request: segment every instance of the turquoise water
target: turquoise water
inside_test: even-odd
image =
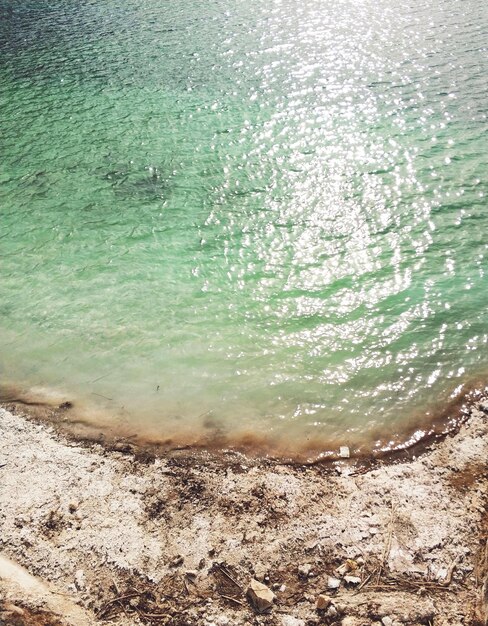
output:
[[[488,8],[475,0],[358,1],[156,0],[0,1],[0,363],[2,382],[52,390],[97,413],[94,419],[134,432],[191,441],[221,436],[232,442],[251,433],[292,450],[309,445],[382,445],[405,437],[432,417],[456,391],[487,370],[488,306],[487,256],[488,208]]]

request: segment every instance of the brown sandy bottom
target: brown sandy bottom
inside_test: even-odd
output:
[[[305,466],[254,460],[237,453],[227,453],[224,463],[214,455],[183,453],[157,456],[120,445],[117,451],[95,443],[80,443],[27,416],[0,409],[0,516],[1,520],[0,591],[0,624],[17,626],[90,625],[314,626],[319,624],[349,626],[447,626],[487,624],[488,512],[488,401],[480,399],[471,407],[466,420],[455,434],[433,443],[429,449],[396,463],[379,462],[370,470],[351,459],[325,465]],[[246,593],[252,578],[261,581],[275,596],[271,606],[260,613]]]

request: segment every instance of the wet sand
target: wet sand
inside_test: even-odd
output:
[[[365,463],[363,459],[346,459],[310,465],[249,457],[236,451],[216,452],[175,450],[170,453],[115,440],[106,445],[66,434],[15,404],[0,410],[2,554],[0,561],[0,624],[115,624],[119,626],[150,624],[220,626],[309,626],[323,624],[391,626],[473,626],[486,623],[488,452],[488,402],[479,396],[467,410],[456,431],[403,452],[402,456]],[[249,601],[245,593],[252,578],[261,580],[276,595],[272,607],[261,615]]]

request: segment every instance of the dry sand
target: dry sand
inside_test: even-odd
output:
[[[251,460],[236,453],[218,456],[183,452],[155,457],[119,444],[119,451],[73,439],[15,410],[0,409],[0,507],[1,529],[0,584],[0,625],[91,625],[109,623],[120,626],[150,624],[220,626],[310,626],[320,624],[394,626],[448,626],[485,624],[487,563],[488,407],[486,400],[471,406],[469,417],[457,433],[438,442],[420,455],[395,463],[380,462],[367,471],[352,460],[310,467]],[[260,615],[250,603],[245,593],[252,577],[263,581],[277,596],[271,609]],[[323,609],[316,609],[318,595]]]

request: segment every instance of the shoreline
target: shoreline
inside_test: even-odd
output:
[[[476,626],[487,623],[488,525],[488,401],[478,398],[456,432],[431,443],[423,452],[388,463],[381,460],[369,467],[350,459],[311,466],[252,459],[236,451],[225,455],[225,463],[214,454],[196,455],[185,450],[159,455],[76,440],[48,424],[0,409],[2,487],[1,492],[0,618],[15,626],[98,625],[131,626],[141,624],[224,626],[308,626],[330,624],[345,626]],[[251,579],[261,580],[276,596],[269,611],[259,614],[247,600],[246,591]]]
[[[52,425],[57,431],[75,441],[100,444],[109,449],[130,453],[162,456],[186,450],[190,454],[197,455],[200,461],[208,456],[224,458],[229,454],[241,454],[258,462],[265,459],[271,462],[301,465],[326,465],[343,459],[341,447],[346,446],[348,457],[365,467],[372,467],[379,462],[394,462],[408,459],[423,452],[447,436],[455,434],[467,418],[472,407],[488,393],[488,385],[478,380],[465,385],[463,389],[432,414],[428,413],[411,418],[403,433],[398,433],[389,440],[373,438],[369,441],[356,442],[346,433],[342,440],[328,440],[317,435],[310,443],[284,447],[271,437],[247,433],[241,436],[227,435],[219,430],[205,435],[182,436],[175,433],[164,436],[135,433],[133,428],[128,431],[95,415],[89,415],[72,400],[59,395],[32,393],[13,388],[0,388],[0,407],[15,413],[25,413],[32,419]]]

